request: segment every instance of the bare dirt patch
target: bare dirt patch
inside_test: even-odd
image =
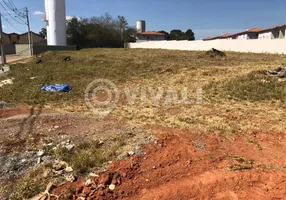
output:
[[[248,137],[242,135],[238,135],[232,138],[228,138],[222,137],[217,134],[202,135],[185,130],[178,130],[160,127],[162,128],[155,128],[158,140],[146,146],[144,156],[134,157],[125,160],[112,163],[108,172],[104,173],[97,181],[97,185],[106,174],[112,175],[119,174],[121,179],[120,183],[116,183],[116,189],[112,191],[108,189],[110,182],[99,188],[88,190],[84,183],[77,185],[77,189],[82,186],[83,191],[76,191],[68,197],[87,197],[87,199],[198,199],[283,199],[286,193],[286,189],[283,186],[286,180],[286,174],[285,167],[286,161],[283,157],[286,150],[286,133],[257,133]],[[64,192],[64,190],[73,186],[68,184],[54,189],[54,194],[59,194]],[[91,192],[85,195],[83,190]],[[258,142],[262,150],[257,147]],[[281,139],[277,143],[277,138]]]

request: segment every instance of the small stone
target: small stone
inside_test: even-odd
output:
[[[73,172],[73,168],[69,166],[68,165],[65,169],[66,172]]]
[[[40,150],[37,152],[37,156],[41,157],[42,156],[43,156],[45,152],[42,150]]]
[[[68,150],[72,150],[74,147],[74,145],[70,144],[69,146],[68,144],[65,148]]]
[[[111,184],[110,186],[109,184],[109,189],[111,190],[115,190],[115,186],[116,188],[115,184]]]
[[[89,179],[85,182],[85,186],[91,186],[94,182],[90,179]]]
[[[59,128],[59,126],[55,126],[53,127],[55,130]]]
[[[53,169],[55,169],[57,171],[61,170],[65,168],[66,165],[67,167],[67,163],[63,161],[56,161],[53,165]]]
[[[91,189],[88,187],[84,187],[83,191],[82,192],[85,196],[89,195],[91,193]]]
[[[0,109],[4,109],[10,106],[9,105],[9,104],[3,101],[0,101]]]
[[[21,162],[23,163],[27,161],[26,159],[22,159]]]
[[[47,143],[49,144],[46,144],[44,145],[49,147],[53,145],[53,143]]]
[[[90,173],[89,176],[92,177],[101,177],[99,175],[94,173]]]
[[[151,167],[154,169],[156,169],[156,166]]]
[[[99,184],[101,184],[106,185],[109,180],[110,182],[110,178],[109,174],[104,174],[100,177]]]
[[[135,152],[133,151],[129,151],[128,154],[130,156],[134,156],[135,154]]]
[[[74,175],[71,174],[65,177],[68,182],[74,182],[76,179]]]
[[[103,142],[102,140],[98,142],[99,145],[103,145],[104,144],[104,140]]]

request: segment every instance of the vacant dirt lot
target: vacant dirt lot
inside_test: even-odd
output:
[[[226,58],[204,52],[171,51],[161,50],[99,49],[91,49],[74,52],[49,52],[42,55],[42,64],[35,64],[36,60],[12,65],[9,73],[0,79],[14,78],[13,83],[0,88],[0,100],[7,102],[9,107],[0,110],[0,165],[1,183],[0,194],[15,199],[30,198],[45,191],[47,184],[53,182],[55,186],[46,192],[46,197],[65,199],[76,199],[80,197],[89,199],[284,199],[286,194],[285,184],[286,178],[286,138],[285,129],[286,125],[285,104],[286,92],[284,79],[267,75],[267,70],[275,68],[285,62],[285,55],[226,53]],[[137,99],[130,105],[124,95],[120,95],[118,103],[107,117],[103,119],[97,118],[84,102],[84,93],[88,84],[96,78],[105,78],[115,83],[119,90],[129,87],[174,88],[179,91],[188,88],[187,98],[195,99],[199,88],[202,92],[202,101],[185,104],[142,103],[142,99]],[[73,87],[72,93],[50,93],[39,90],[43,84],[66,83]],[[64,62],[63,58],[68,55],[72,57],[72,61]],[[60,161],[65,166],[54,166]]]

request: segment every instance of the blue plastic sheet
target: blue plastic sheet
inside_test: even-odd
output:
[[[52,85],[46,85],[42,87],[41,86],[41,90],[45,91],[54,92],[70,92],[72,89],[72,87],[68,85],[64,84],[56,84]]]

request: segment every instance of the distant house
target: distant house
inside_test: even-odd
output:
[[[237,33],[233,35],[235,38],[236,39],[242,39],[246,40],[251,39],[258,39],[259,33],[264,29],[258,28],[252,28],[254,29],[250,29],[239,33]]]
[[[265,29],[260,32],[258,38],[261,39],[281,39],[285,38],[286,34],[286,24],[278,26],[271,28]]]
[[[37,44],[43,42],[45,39],[40,35],[31,31],[31,41],[33,44]],[[17,44],[28,44],[29,42],[28,36],[28,32],[20,35],[19,36],[19,43]]]
[[[227,40],[234,39],[232,34],[227,34],[229,33],[225,34],[224,34],[218,37],[218,39],[222,39]]]
[[[9,39],[9,43],[12,44],[18,44],[19,42],[19,34],[15,33],[10,33],[9,35],[8,33]]]
[[[166,34],[157,32],[151,31],[146,31],[148,32],[143,32],[137,33],[137,41],[156,41],[165,40],[165,35]]]
[[[28,44],[29,42],[28,37],[28,33],[20,34],[16,33],[12,33],[6,34],[8,33],[3,33],[3,37],[2,40],[3,44]],[[36,44],[44,42],[45,40],[42,36],[38,34],[31,31],[31,42],[34,44]]]
[[[213,40],[213,37],[208,37],[201,39],[204,41],[208,41]]]
[[[224,35],[213,37],[211,37],[203,38],[203,41],[217,40],[218,39],[222,40],[233,39],[233,35],[229,34],[222,34]]]

